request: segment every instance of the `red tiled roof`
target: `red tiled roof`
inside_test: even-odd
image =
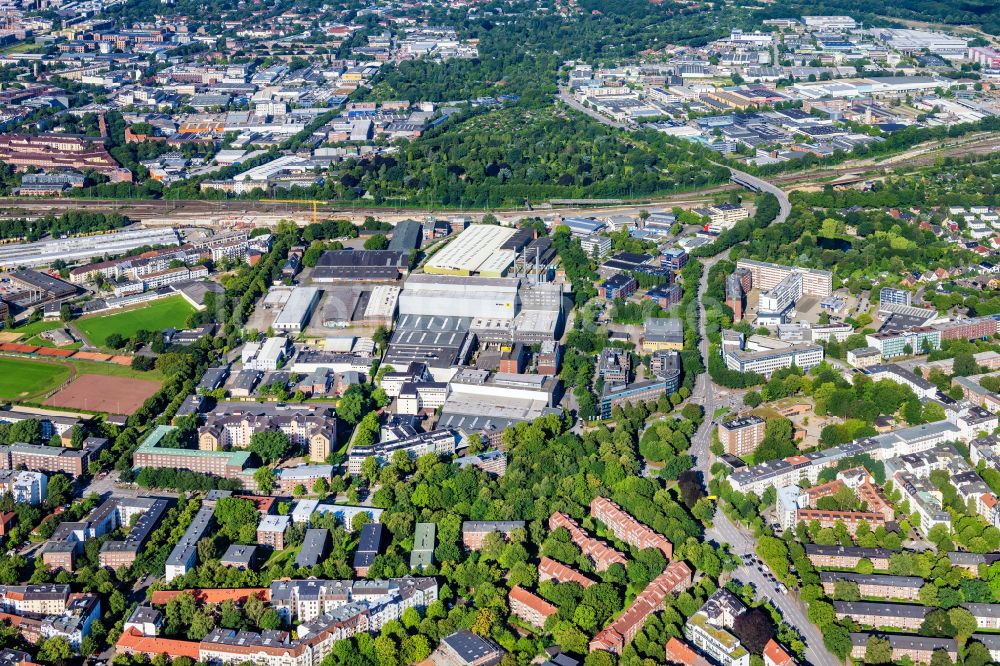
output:
[[[681,664],[685,666],[707,666],[707,661],[699,655],[686,643],[672,636],[666,645],[666,661],[674,663]]]
[[[524,605],[547,618],[548,617],[558,612],[557,608],[540,597],[530,592],[519,586],[514,586],[510,591],[509,596],[510,600]]]
[[[770,639],[764,648],[763,655],[765,662],[768,666],[786,666],[795,662],[788,653],[774,640]]]
[[[574,582],[579,584],[585,588],[595,584],[595,581],[582,574],[574,569],[548,557],[542,556],[538,568],[540,579],[544,580],[553,579],[559,582]]]
[[[185,592],[192,594],[198,603],[203,603],[215,604],[227,601],[244,602],[251,596],[256,596],[263,601],[269,601],[270,588],[234,588],[230,589],[220,588],[195,588],[176,591],[170,590],[157,591],[152,594],[151,601],[152,605],[164,605],[174,598]]]
[[[173,658],[182,657],[188,657],[196,661],[200,659],[199,643],[194,641],[179,640],[145,636],[133,628],[119,636],[116,646],[118,651],[128,651],[153,656],[161,654],[165,654]]]

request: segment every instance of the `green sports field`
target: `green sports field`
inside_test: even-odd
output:
[[[67,380],[71,373],[71,368],[66,365],[35,360],[26,360],[14,358],[0,357],[0,399],[7,400],[31,401],[47,393]]]
[[[195,310],[182,296],[173,296],[140,305],[132,309],[105,315],[96,315],[76,320],[75,325],[88,340],[96,346],[105,347],[107,337],[113,333],[117,333],[128,339],[140,330],[160,331],[167,328],[183,328],[188,318]]]

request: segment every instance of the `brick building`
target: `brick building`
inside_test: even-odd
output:
[[[589,648],[591,652],[602,650],[615,653],[620,655],[625,646],[632,641],[635,636],[642,628],[649,616],[663,608],[663,602],[668,595],[685,590],[692,584],[692,570],[683,562],[673,562],[642,591],[638,595],[635,600],[622,614],[603,629],[590,641]]]
[[[557,511],[550,516],[549,523],[550,531],[561,527],[567,529],[573,543],[579,547],[583,554],[593,561],[597,571],[603,571],[614,564],[627,565],[627,560],[624,555],[600,541],[592,537],[580,527],[578,523],[568,516]]]
[[[509,603],[511,613],[533,626],[543,627],[547,619],[558,612],[558,608],[536,595],[519,586],[514,586],[509,592]]]
[[[672,557],[672,544],[663,536],[636,520],[613,501],[604,497],[595,497],[590,506],[591,516],[607,526],[617,538],[639,549],[650,548],[660,549],[668,560]]]
[[[576,570],[548,557],[541,556],[538,569],[539,581],[554,580],[561,583],[566,583],[571,582],[576,583],[585,589],[596,582]]]

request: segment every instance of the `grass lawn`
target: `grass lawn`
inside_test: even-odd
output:
[[[10,329],[12,333],[20,334],[22,341],[28,338],[34,337],[43,332],[60,328],[66,326],[62,322],[54,321],[48,321],[40,320],[32,323]]]
[[[183,297],[178,295],[143,304],[132,309],[105,315],[96,315],[79,319],[75,322],[77,327],[92,344],[102,347],[106,346],[107,337],[113,333],[117,333],[128,339],[141,329],[159,331],[169,328],[183,328],[188,318],[195,310]]]
[[[162,373],[158,370],[143,371],[135,370],[130,367],[116,364],[82,360],[78,360],[70,358],[61,362],[74,366],[78,374],[91,374],[108,376],[132,378],[152,380],[160,380],[163,378]]]
[[[39,347],[56,348],[56,345],[50,340],[42,337],[40,335],[29,338],[19,340],[20,343]],[[60,348],[74,350],[80,349],[82,345],[81,341],[61,346]]]
[[[30,401],[43,395],[61,384],[69,378],[71,370],[65,365],[40,361],[0,357],[0,399]]]

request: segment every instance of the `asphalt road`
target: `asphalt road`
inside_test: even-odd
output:
[[[837,666],[842,663],[825,648],[820,629],[808,621],[805,605],[794,591],[783,593],[756,568],[743,565],[733,572],[734,579],[753,585],[758,597],[770,600],[789,624],[801,635],[807,647],[805,655],[808,664],[812,666]],[[694,458],[695,466],[706,483],[711,478],[710,471],[712,454],[710,450],[713,413],[721,406],[730,406],[731,402],[719,392],[706,372],[699,376],[692,394],[692,402],[703,406],[705,418],[693,438],[689,452]],[[733,523],[720,509],[715,514],[712,527],[705,530],[705,539],[720,545],[727,544],[740,555],[755,551],[755,542],[749,530]],[[707,330],[705,295],[707,291],[709,270],[726,255],[723,253],[703,261],[703,271],[699,287],[698,310],[701,355],[707,369],[709,349]],[[787,195],[768,182],[753,183],[760,190],[774,193],[782,207],[775,223],[785,222],[790,211]],[[736,172],[745,177],[750,175]]]

